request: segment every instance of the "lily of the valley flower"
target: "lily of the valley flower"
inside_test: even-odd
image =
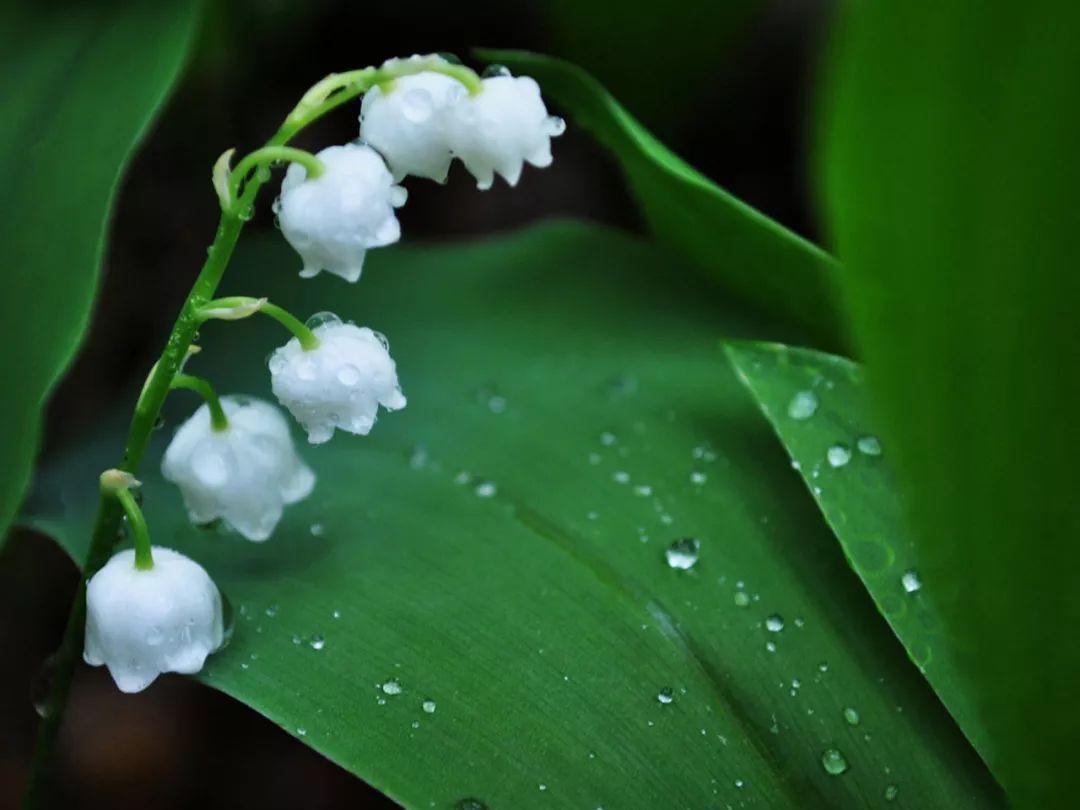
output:
[[[445,181],[452,158],[447,131],[447,112],[467,94],[464,86],[451,77],[430,70],[396,79],[389,93],[377,86],[366,93],[362,101],[360,137],[384,156],[395,180],[399,182],[407,175],[429,178],[441,183]]]
[[[143,691],[160,673],[172,672],[192,674],[201,670],[208,655],[222,646],[224,635],[222,601],[218,588],[200,565],[183,555],[170,549],[153,547],[153,568],[142,570],[135,566],[135,552],[129,549],[117,553],[92,577],[87,586],[87,608],[84,649],[84,661],[95,666],[105,665],[121,691],[129,693]]]
[[[162,464],[163,476],[179,486],[192,523],[202,524],[221,519],[250,541],[262,541],[268,538],[282,517],[284,505],[295,503],[311,494],[316,476],[297,455],[286,419],[278,409],[266,402],[250,398],[222,397],[221,404],[229,424],[223,431],[213,429],[209,407],[203,404],[177,431],[166,451]]]
[[[306,431],[312,445],[327,442],[337,429],[363,435],[368,434],[375,422],[379,405],[393,411],[405,407],[406,400],[399,386],[395,366],[384,338],[371,330],[342,322],[337,317],[329,317],[313,330],[318,342],[317,348],[305,350],[296,337],[274,352],[269,361],[272,389],[281,404],[288,409]]]
[[[450,148],[475,178],[479,189],[484,190],[491,188],[495,172],[499,174],[512,186],[517,184],[525,161],[541,169],[552,163],[550,140],[565,130],[563,119],[548,114],[537,83],[530,77],[512,77],[507,70],[500,75],[482,79],[483,90],[475,95],[463,95],[448,114],[447,135]]]
[[[400,238],[400,226],[393,209],[404,204],[407,196],[404,188],[397,186],[379,154],[367,145],[349,144],[325,148],[316,155],[325,168],[318,178],[309,178],[305,167],[295,162],[288,169],[275,207],[283,234],[304,262],[301,277],[312,277],[324,270],[352,282],[359,280],[367,249],[392,244]]]

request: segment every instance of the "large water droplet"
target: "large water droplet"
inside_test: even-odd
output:
[[[812,391],[804,390],[796,393],[789,403],[787,410],[789,417],[798,420],[806,420],[813,416],[818,407],[818,399]]]
[[[765,626],[768,631],[773,633],[777,633],[783,630],[784,626],[784,619],[778,614],[772,614],[765,619]]]
[[[872,435],[866,435],[857,439],[857,447],[859,451],[868,456],[878,456],[882,455],[882,447],[877,437]]]
[[[314,634],[309,640],[309,646],[316,651],[322,651],[325,647],[325,638],[319,634]]]
[[[342,322],[340,318],[332,312],[326,311],[322,311],[314,314],[305,321],[305,326],[310,329],[314,330],[327,325],[337,325]]]
[[[398,695],[402,693],[403,689],[399,681],[393,678],[391,678],[384,682],[381,686],[383,692],[388,695]]]
[[[853,726],[859,725],[860,721],[860,716],[857,710],[851,707],[848,707],[843,710],[843,716],[848,725]]]
[[[905,591],[910,594],[918,591],[922,588],[922,583],[918,573],[915,569],[909,569],[901,575],[901,583]]]
[[[437,706],[436,702],[430,698],[424,700],[421,705],[422,709],[425,713],[432,714],[436,712]]]
[[[734,605],[741,607],[748,607],[751,601],[749,594],[742,590],[737,590],[734,595]]]
[[[844,444],[838,443],[829,447],[827,451],[827,460],[830,466],[834,468],[842,467],[850,461],[852,454],[850,448]]]
[[[497,77],[510,76],[511,74],[510,70],[505,65],[497,64],[492,64],[485,67],[481,74],[483,78],[492,78]]]
[[[420,124],[430,119],[433,113],[433,102],[430,94],[426,89],[416,88],[406,91],[401,100],[401,108],[403,116],[410,122]]]
[[[672,542],[665,551],[666,560],[669,567],[681,570],[689,570],[698,562],[700,549],[700,541],[695,538],[687,537],[678,539]]]
[[[821,756],[821,762],[824,769],[829,775],[837,776],[842,774],[848,770],[848,763],[842,752],[835,748],[829,748],[824,751]]]
[[[668,705],[674,702],[674,694],[672,688],[663,688],[658,692],[656,697],[657,701],[663,705]]]
[[[338,382],[347,387],[352,387],[357,385],[362,379],[362,373],[357,367],[350,364],[346,364],[339,368],[336,374]]]

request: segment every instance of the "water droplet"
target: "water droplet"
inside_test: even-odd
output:
[[[852,454],[850,448],[843,444],[838,443],[829,447],[827,451],[827,460],[830,466],[834,468],[842,467],[850,461]]]
[[[153,425],[153,431],[161,430],[165,426],[166,422],[165,418],[163,416],[159,415],[156,419]]]
[[[309,528],[309,531],[312,536],[319,537],[323,536],[325,533],[325,527],[320,523],[312,523]]]
[[[307,730],[303,727],[297,727],[296,732],[298,736],[303,737],[307,735]]]
[[[245,222],[250,221],[254,215],[254,206],[249,204],[242,207],[237,214],[240,219]]]
[[[741,607],[748,607],[751,601],[750,597],[744,590],[737,590],[734,595],[734,605]]]
[[[630,479],[629,473],[625,471],[615,471],[612,476],[613,480],[620,484],[624,484],[629,483]]]
[[[674,540],[665,551],[666,560],[669,567],[681,570],[691,569],[698,562],[700,549],[700,541],[695,538],[687,537]]]
[[[829,775],[836,776],[840,775],[848,770],[848,763],[842,752],[835,748],[829,748],[824,751],[821,756],[821,762],[824,769]]]
[[[609,431],[605,431],[600,434],[600,440],[602,445],[609,446],[613,445],[616,441],[616,436]]]
[[[652,493],[652,487],[648,485],[636,485],[633,490],[635,494],[641,497],[649,497]]]
[[[538,786],[539,791],[543,792],[547,790],[547,785],[541,782]]]
[[[918,573],[915,569],[909,569],[901,575],[901,583],[906,593],[915,593],[921,589],[922,583]]]
[[[232,639],[235,629],[235,614],[233,606],[227,595],[221,591],[221,596],[223,620],[223,631],[222,642],[218,650],[221,650],[228,646]]]
[[[497,494],[497,487],[493,482],[485,481],[480,483],[475,487],[474,491],[477,496],[483,498],[491,498]]]
[[[425,713],[432,714],[436,712],[437,706],[436,702],[430,698],[424,700],[421,705],[422,709]]]
[[[878,456],[882,455],[882,448],[880,442],[876,436],[872,435],[866,435],[861,437],[857,441],[857,447],[859,451],[868,456]]]
[[[783,630],[784,626],[784,619],[778,614],[772,614],[765,619],[765,626],[768,631],[773,633],[777,633]]]
[[[277,604],[272,604],[267,606],[265,610],[265,615],[270,618],[274,618],[278,613],[279,607]]]
[[[505,66],[500,64],[491,64],[484,68],[481,75],[484,78],[493,78],[497,77],[510,76],[511,74],[510,70]]]
[[[860,721],[860,716],[857,710],[851,707],[848,707],[843,710],[843,716],[848,725],[853,726],[859,725]]]
[[[338,382],[344,386],[349,387],[354,387],[362,380],[362,372],[356,367],[350,364],[346,364],[338,369],[336,375]]]
[[[487,805],[478,799],[472,798],[465,798],[458,801],[454,806],[454,810],[488,810]]]
[[[674,699],[674,694],[672,689],[668,688],[662,688],[657,694],[656,698],[659,703],[666,705],[673,703]]]
[[[426,89],[415,88],[405,92],[401,101],[401,110],[405,119],[413,123],[421,124],[430,119],[433,113],[434,108],[432,96]]]
[[[56,672],[56,654],[54,653],[46,658],[37,673],[32,683],[31,690],[31,699],[33,707],[38,716],[43,719],[49,716],[52,711],[52,703],[50,699]]]
[[[768,641],[765,646],[766,650],[771,653],[775,653],[777,649],[777,645],[772,641]]]
[[[897,798],[898,794],[898,787],[894,784],[890,784],[885,787],[884,794],[884,800],[891,802]]]
[[[309,646],[316,651],[320,651],[324,649],[326,643],[324,637],[319,634],[314,634],[309,640]]]
[[[734,786],[738,789],[742,789],[745,784],[744,780],[740,779],[734,779]]]
[[[342,323],[341,319],[334,313],[327,311],[320,311],[309,317],[305,322],[305,326],[311,330],[315,330],[326,325],[337,325]]]
[[[698,471],[693,471],[690,475],[690,479],[691,483],[698,485],[702,485],[707,482],[707,477],[705,473]]]
[[[819,663],[818,668],[820,672],[824,673],[828,671],[829,667],[828,663],[823,661],[824,662]]]
[[[391,678],[383,683],[381,686],[382,691],[386,694],[392,696],[402,694],[403,689],[399,681],[393,678]]]
[[[813,416],[818,407],[818,401],[816,396],[812,391],[804,390],[796,393],[789,403],[787,411],[790,418],[797,420],[806,420]]]
[[[495,414],[500,414],[505,411],[507,404],[505,397],[495,395],[488,397],[487,406],[489,411]]]

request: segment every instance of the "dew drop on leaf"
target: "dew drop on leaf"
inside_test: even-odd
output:
[[[750,604],[751,598],[744,590],[737,590],[734,595],[734,604],[739,607],[746,607]]]
[[[818,401],[816,396],[812,391],[804,390],[796,393],[789,403],[787,411],[790,418],[797,420],[806,420],[813,416],[818,407]]]
[[[381,686],[382,691],[386,694],[392,696],[402,694],[403,689],[399,681],[393,678],[384,682]]]
[[[464,798],[455,803],[454,810],[488,810],[487,805],[483,802],[474,798]]]
[[[778,614],[771,614],[765,621],[766,629],[770,632],[777,633],[784,629],[784,619]]]
[[[909,569],[901,575],[901,583],[906,593],[915,593],[921,589],[922,583],[918,573],[915,569]]]
[[[428,714],[434,714],[437,708],[437,705],[435,701],[429,698],[424,700],[421,705],[423,711]]]
[[[857,726],[860,722],[860,716],[857,710],[851,707],[848,707],[843,710],[843,716],[846,723],[851,726]]]
[[[848,770],[848,763],[842,752],[835,748],[829,748],[824,751],[821,756],[821,762],[824,769],[829,775],[836,776],[840,775]]]
[[[877,437],[872,435],[867,435],[860,437],[857,441],[857,447],[860,452],[869,456],[878,456],[882,455],[882,447]]]
[[[681,570],[692,569],[699,559],[700,543],[696,538],[687,537],[674,540],[665,551],[666,560],[669,567]]]
[[[890,784],[886,786],[883,796],[886,801],[892,802],[897,798],[898,792],[898,787],[894,784]]]
[[[827,460],[830,466],[834,468],[839,468],[844,466],[850,461],[852,454],[849,447],[841,443],[837,443],[829,447],[827,451]]]
[[[319,634],[314,634],[309,641],[309,646],[316,651],[320,651],[324,649],[325,645],[325,640],[323,636]]]
[[[666,705],[673,703],[674,699],[674,694],[672,688],[662,688],[657,694],[656,698],[659,703]]]

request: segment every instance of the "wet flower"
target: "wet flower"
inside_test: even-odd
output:
[[[474,96],[463,95],[448,114],[447,131],[450,148],[477,180],[478,189],[491,188],[495,172],[504,177],[510,185],[516,185],[525,161],[537,167],[546,167],[552,163],[550,140],[565,130],[563,119],[548,115],[537,83],[529,77],[513,77],[507,71],[501,75],[485,78],[481,92]]]
[[[445,181],[452,157],[448,141],[447,113],[466,93],[464,86],[453,78],[436,72],[427,71],[395,79],[388,92],[377,86],[366,93],[362,101],[360,135],[363,140],[383,154],[396,182],[409,175],[428,178],[441,183]]]
[[[312,445],[329,441],[336,429],[363,435],[368,434],[375,422],[379,405],[393,411],[405,407],[406,400],[398,384],[395,364],[390,355],[384,338],[370,329],[344,323],[332,316],[313,330],[319,342],[318,348],[304,350],[296,337],[276,350],[269,360],[272,389],[281,404],[288,409],[306,431]]]
[[[404,204],[407,196],[404,188],[397,186],[379,154],[369,146],[356,144],[325,148],[316,155],[325,167],[319,178],[309,178],[305,167],[297,163],[290,164],[274,207],[284,235],[303,260],[302,277],[312,277],[324,270],[352,282],[359,279],[367,249],[395,243],[400,237],[400,226],[393,209]]]
[[[268,538],[282,517],[284,506],[308,497],[315,483],[315,475],[297,455],[285,416],[275,407],[264,401],[243,397],[222,397],[221,402],[229,427],[214,431],[208,406],[202,406],[178,429],[166,451],[162,464],[163,477],[179,486],[191,521],[197,525],[221,519],[250,541],[262,541]]]
[[[162,673],[171,672],[191,674],[201,670],[208,655],[222,646],[224,635],[222,601],[218,589],[205,570],[196,562],[173,550],[153,547],[153,568],[142,570],[135,567],[135,551],[130,549],[117,553],[92,577],[87,586],[87,608],[84,649],[84,661],[93,666],[106,665],[120,691],[130,693],[142,691]]]

